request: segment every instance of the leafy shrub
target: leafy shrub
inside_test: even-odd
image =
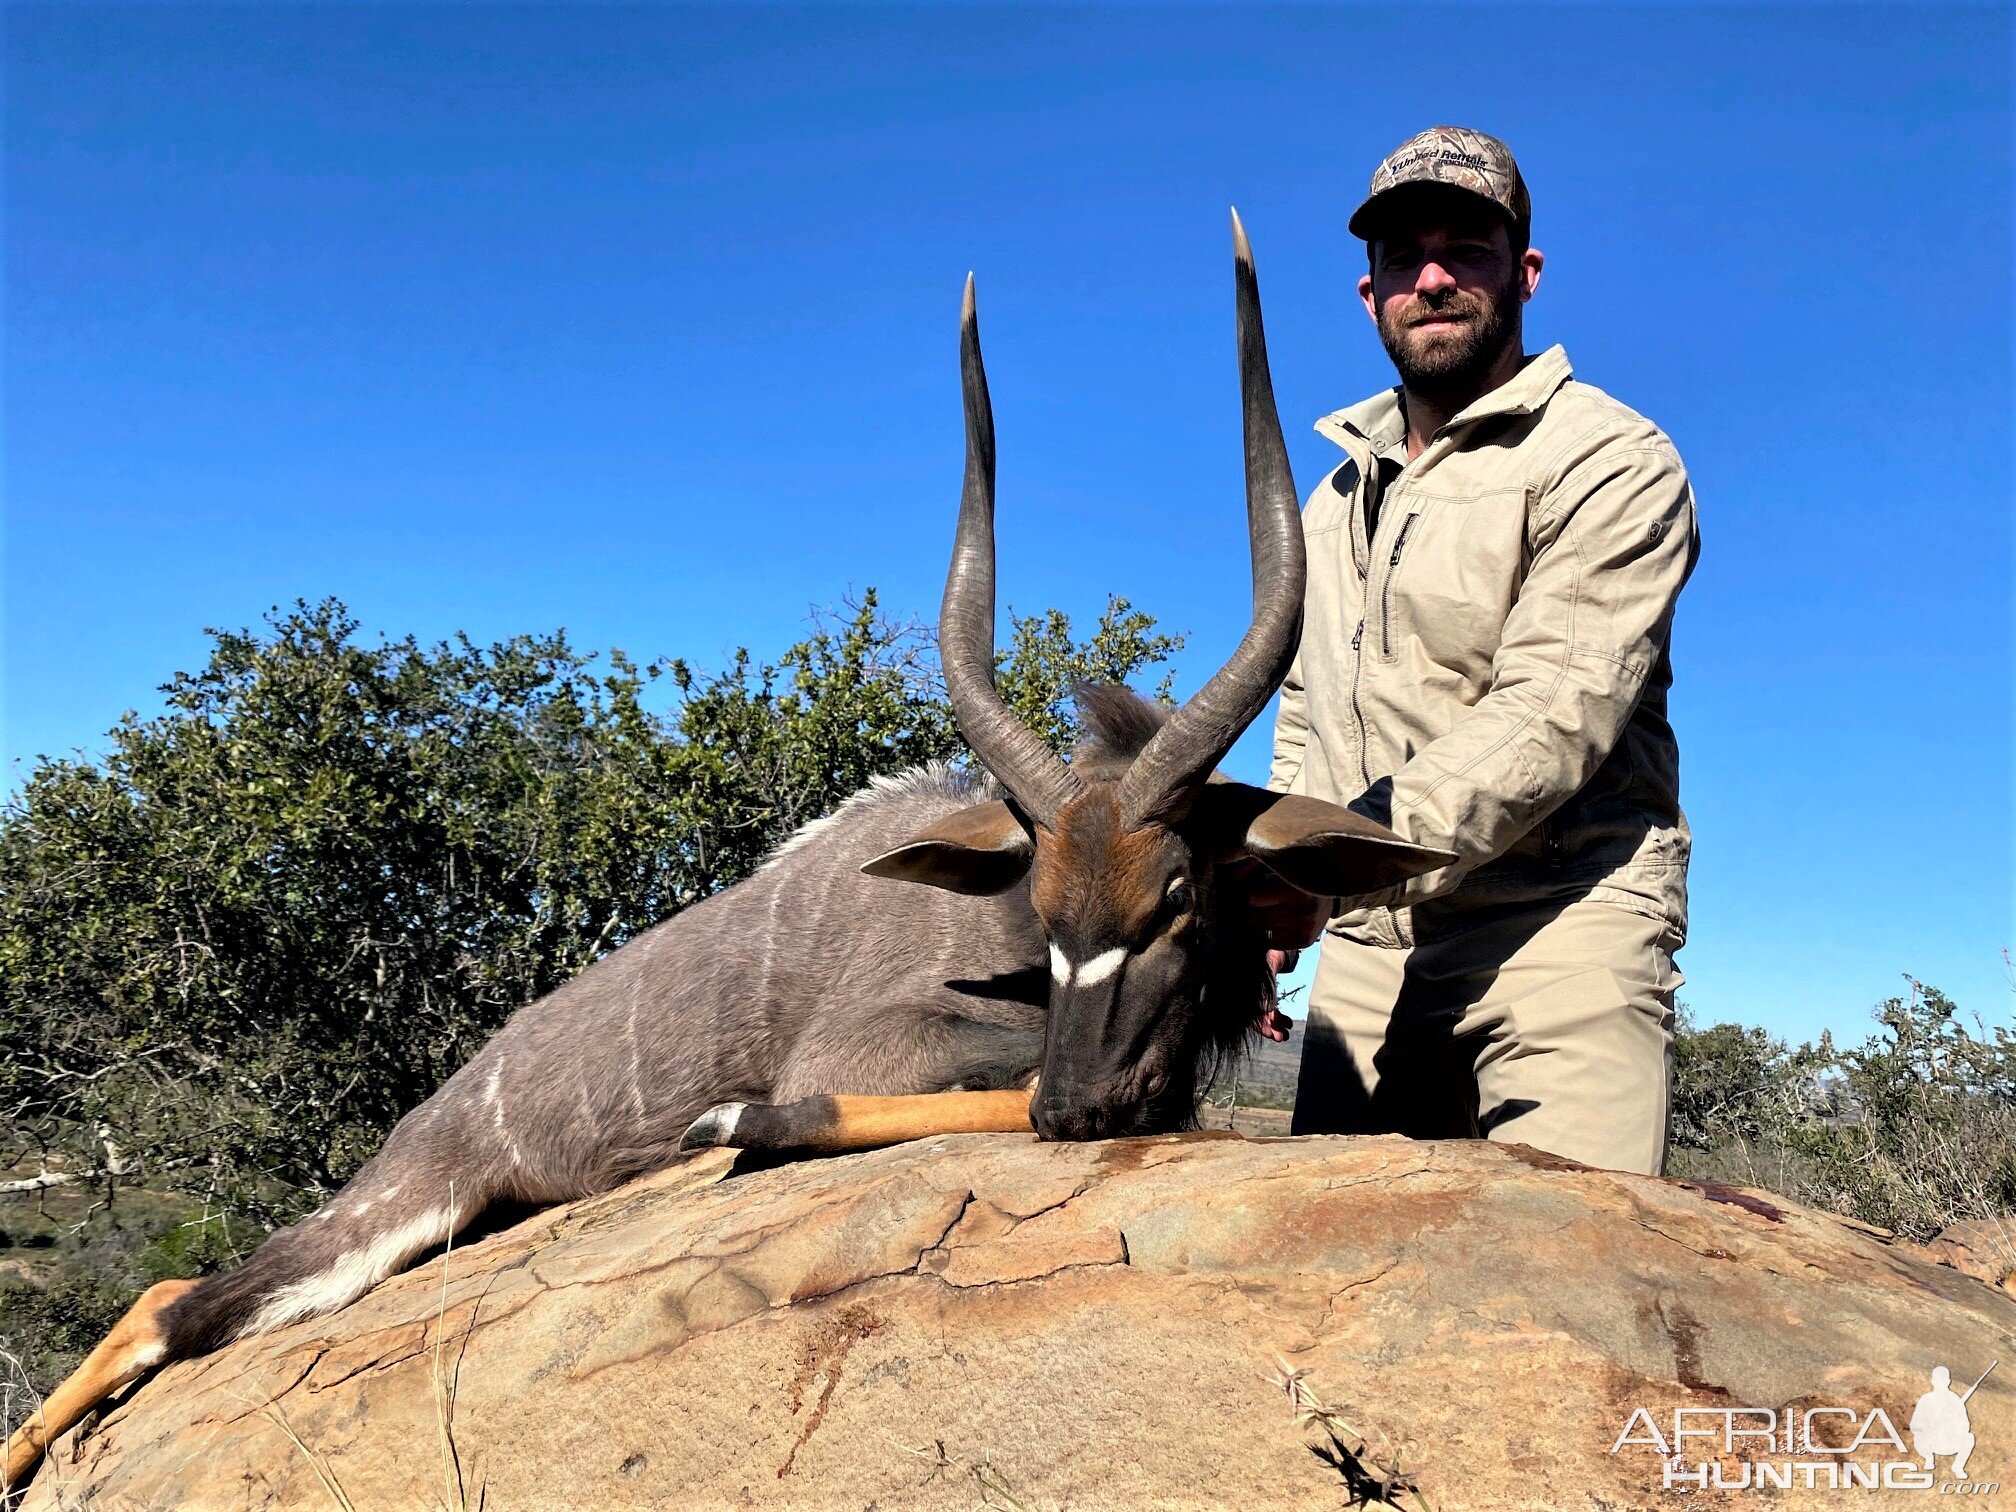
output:
[[[1955,1222],[2016,1212],[2016,1032],[1967,1022],[1945,993],[1911,979],[1908,992],[1876,1007],[1877,1032],[1857,1047],[1841,1049],[1824,1033],[1819,1043],[1790,1050],[1761,1031],[1726,1024],[1700,1030],[1683,1020],[1676,1041],[1672,1170],[1681,1175],[1710,1175],[1774,1188],[1796,1199],[1924,1240]]]
[[[1946,995],[1913,980],[1908,995],[1892,998],[1875,1010],[1882,1031],[1859,1047],[1836,1054],[1838,1116],[1794,1131],[1791,1143],[1810,1163],[1807,1198],[1921,1240],[1958,1220],[2016,1212],[2016,1035],[2004,1027],[1970,1029]]]

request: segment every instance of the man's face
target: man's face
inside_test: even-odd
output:
[[[1503,354],[1520,339],[1520,308],[1537,286],[1543,258],[1536,250],[1514,256],[1506,223],[1488,211],[1437,198],[1398,214],[1371,245],[1371,271],[1360,280],[1359,292],[1405,385],[1423,396],[1446,394],[1462,400],[1477,392]]]

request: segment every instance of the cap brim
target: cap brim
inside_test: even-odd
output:
[[[1393,185],[1370,196],[1355,209],[1346,225],[1350,233],[1369,243],[1375,238],[1383,221],[1395,211],[1401,203],[1411,198],[1424,200],[1443,195],[1459,196],[1487,207],[1510,226],[1516,224],[1514,217],[1498,200],[1489,195],[1463,185],[1434,180],[1416,179]]]

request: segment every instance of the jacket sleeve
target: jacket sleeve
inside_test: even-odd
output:
[[[1449,892],[1474,868],[1500,855],[1586,783],[1620,739],[1669,636],[1674,606],[1697,556],[1696,508],[1684,469],[1665,437],[1650,431],[1607,438],[1570,462],[1534,502],[1529,570],[1507,619],[1487,692],[1448,733],[1424,746],[1392,777],[1389,816],[1370,793],[1352,805],[1416,842],[1454,850],[1462,860],[1361,901],[1410,906]]]
[[[1303,684],[1301,656],[1298,652],[1281,687],[1274,735],[1272,764],[1268,784],[1269,790],[1288,793],[1303,764],[1308,736],[1307,695]]]

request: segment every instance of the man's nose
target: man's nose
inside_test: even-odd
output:
[[[1457,288],[1457,280],[1434,258],[1425,258],[1416,277],[1416,294],[1438,294]]]

